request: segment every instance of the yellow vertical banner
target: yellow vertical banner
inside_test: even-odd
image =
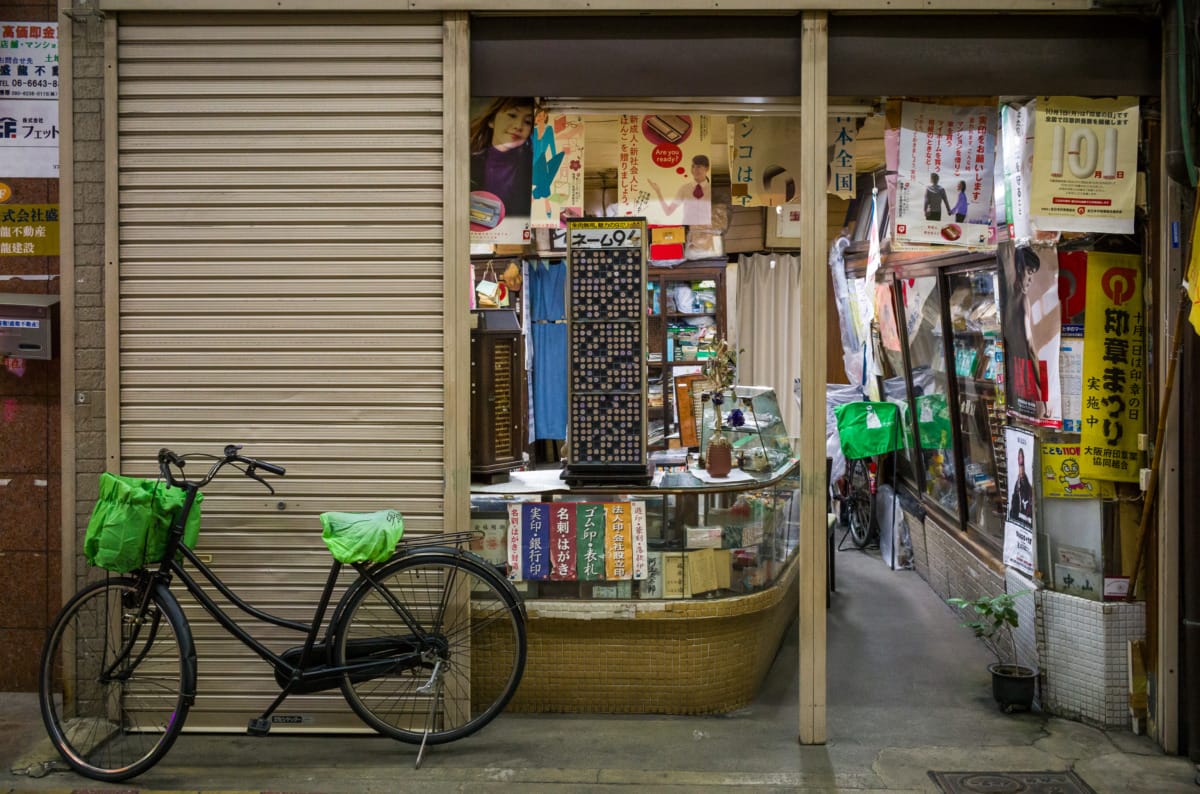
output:
[[[1196,214],[1193,219],[1189,263],[1185,277],[1188,296],[1192,303],[1189,314],[1189,320],[1197,334],[1200,334],[1200,205],[1198,205]]]
[[[631,509],[629,503],[605,503],[606,524],[605,543],[606,551],[605,560],[607,580],[631,579],[633,571],[632,536],[632,522]]]
[[[1139,256],[1088,252],[1084,338],[1083,403],[1079,473],[1081,477],[1136,483],[1139,478],[1140,460],[1138,437],[1145,427],[1146,398],[1144,384],[1145,356],[1145,313],[1142,296],[1142,260]]]

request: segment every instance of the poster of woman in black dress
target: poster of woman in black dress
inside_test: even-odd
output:
[[[1058,265],[1055,248],[1014,247],[1010,242],[999,246],[998,252],[1002,267],[1003,297],[1003,327],[1009,408],[1022,418],[1040,426],[1062,427],[1061,389],[1059,367],[1059,351],[1061,331],[1061,312],[1058,294]]]

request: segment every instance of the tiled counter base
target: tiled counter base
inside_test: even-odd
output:
[[[1041,700],[1043,709],[1053,714],[1106,728],[1129,728],[1127,642],[1145,637],[1145,603],[1099,602],[1061,593],[1041,591],[1038,595],[1037,640],[1042,669]]]
[[[529,601],[528,658],[522,683],[507,711],[524,712],[683,714],[725,713],[748,705],[758,691],[788,626],[798,612],[797,564],[795,555],[773,587],[750,595],[710,600],[658,601]]]

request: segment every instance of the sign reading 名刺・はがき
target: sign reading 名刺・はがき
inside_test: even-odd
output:
[[[550,579],[557,581],[571,581],[576,579],[576,512],[575,505],[568,503],[551,504],[551,519],[550,538],[552,563]]]

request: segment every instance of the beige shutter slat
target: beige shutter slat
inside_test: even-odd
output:
[[[124,16],[118,30],[120,453],[123,473],[151,476],[158,448],[217,454],[228,443],[245,444],[244,452],[288,467],[286,478],[272,478],[275,496],[235,471],[206,488],[199,550],[231,586],[267,610],[298,621],[310,618],[331,560],[320,538],[320,512],[398,509],[405,515],[406,533],[420,535],[443,530],[444,456],[442,27],[428,16],[371,18],[302,16],[243,17],[238,24],[187,25],[184,16]],[[187,728],[243,731],[278,691],[270,669],[183,596],[201,659],[199,694]],[[281,713],[312,717],[303,728],[322,731],[364,730],[335,691],[287,700]],[[303,636],[249,620],[248,627],[276,651],[302,643]],[[197,459],[187,471],[204,472],[208,464]]]

